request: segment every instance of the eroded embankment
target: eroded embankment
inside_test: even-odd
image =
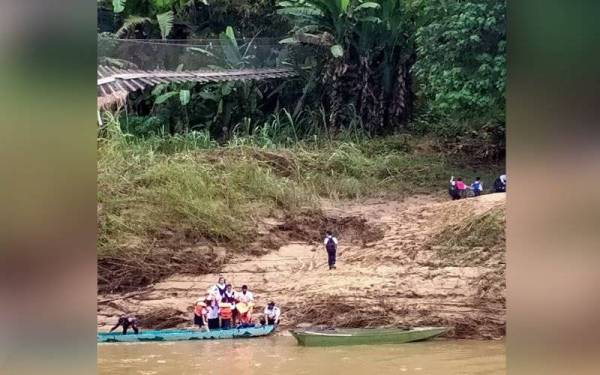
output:
[[[385,201],[323,205],[325,216],[309,215],[266,221],[260,231],[262,237],[278,250],[229,257],[223,250],[224,261],[220,273],[236,286],[247,283],[256,296],[259,310],[270,300],[276,300],[284,312],[283,326],[288,327],[303,323],[355,327],[386,325],[412,326],[425,325],[447,325],[454,327],[449,336],[460,338],[499,338],[505,334],[505,257],[504,216],[505,194],[492,194],[465,200],[449,202],[442,198],[427,196],[410,198],[401,202]],[[98,321],[101,330],[123,311],[133,312],[142,318],[143,325],[154,327],[185,326],[191,321],[191,303],[202,295],[218,276],[217,272],[199,276],[177,275],[144,289],[128,294],[99,296]],[[320,233],[326,228],[333,228],[339,235],[338,270],[328,271]]]

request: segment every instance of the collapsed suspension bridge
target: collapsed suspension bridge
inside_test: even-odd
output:
[[[123,69],[99,65],[97,71],[97,100],[99,108],[105,108],[117,104],[122,104],[130,93],[160,84],[192,82],[201,82],[206,83],[228,81],[259,80],[291,77],[297,74],[292,68],[264,68],[229,70],[199,70],[183,71],[153,70]]]

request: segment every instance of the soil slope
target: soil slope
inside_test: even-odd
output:
[[[503,233],[497,240],[479,246],[471,239],[466,246],[457,246],[455,241],[439,241],[440,234],[459,233],[463,230],[473,231],[471,219],[492,212],[500,213],[503,226],[505,194],[491,194],[448,203],[445,197],[429,196],[412,197],[401,202],[389,201],[369,201],[358,203],[324,203],[323,211],[339,232],[338,264],[336,270],[329,271],[323,243],[315,240],[315,234],[326,229],[315,226],[318,221],[265,221],[265,230],[271,234],[273,241],[282,245],[279,250],[256,256],[233,256],[223,268],[221,274],[236,287],[247,284],[256,296],[259,311],[270,299],[275,301],[283,308],[283,327],[291,327],[301,323],[356,327],[390,325],[400,326],[447,325],[453,327],[449,337],[466,338],[501,338],[505,333],[505,246]],[[120,295],[99,295],[98,300],[98,330],[107,329],[119,313],[127,311],[137,314],[146,326],[158,327],[189,326],[191,321],[191,303],[205,294],[208,287],[218,279],[218,273],[197,276],[177,275],[139,291]]]

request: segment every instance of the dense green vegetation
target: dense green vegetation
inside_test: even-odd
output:
[[[275,118],[283,118],[296,134],[314,136],[314,129],[326,127],[332,135],[351,128],[360,128],[365,135],[373,136],[404,132],[433,135],[447,143],[449,150],[461,150],[477,160],[502,159],[504,155],[505,120],[504,113],[506,26],[504,1],[485,0],[262,0],[102,0],[98,7],[105,9],[99,27],[110,38],[216,39],[222,50],[220,55],[211,51],[184,59],[180,67],[190,66],[192,60],[214,56],[205,64],[224,68],[254,66],[259,63],[275,65],[289,63],[296,65],[301,73],[299,78],[281,82],[168,85],[134,96],[129,104],[128,116],[121,119],[127,130],[139,135],[161,132],[173,134],[197,130],[207,131],[220,142],[228,141],[239,127],[243,127],[250,133],[259,133],[271,126]],[[258,57],[252,48],[261,43],[271,43],[278,48],[276,53]],[[260,41],[251,38],[256,37],[272,37]]]
[[[306,214],[319,215],[319,200],[373,197],[398,198],[407,194],[444,192],[450,173],[468,180],[481,175],[487,187],[503,169],[505,126],[504,108],[506,26],[504,1],[480,0],[99,0],[99,63],[153,70],[161,59],[167,69],[231,69],[270,66],[294,66],[299,74],[294,79],[240,82],[164,84],[130,95],[125,107],[116,112],[105,111],[98,141],[99,288],[103,291],[136,287],[176,272],[203,272],[218,267],[217,258],[207,253],[206,244],[250,251],[262,217]],[[125,42],[130,39],[156,39],[149,44]],[[166,46],[160,39],[179,40]],[[119,51],[118,56],[109,57],[108,51]]]
[[[325,198],[335,199],[377,197],[399,198],[409,194],[443,192],[448,172],[471,179],[478,175],[491,182],[502,167],[493,165],[472,169],[431,149],[431,140],[402,135],[371,140],[350,134],[341,140],[328,140],[321,136],[314,141],[299,141],[288,145],[275,143],[268,137],[236,135],[225,145],[220,146],[206,133],[191,133],[140,138],[124,134],[116,122],[111,122],[99,138],[98,175],[99,272],[102,290],[140,285],[177,271],[199,272],[210,264],[202,255],[190,252],[198,242],[220,244],[231,249],[248,249],[249,243],[256,239],[259,221],[266,216],[296,215],[308,212],[319,216],[319,199]],[[165,233],[181,234],[184,238],[176,244],[162,241]],[[188,256],[183,262],[174,261],[173,254],[160,251],[163,246],[177,251],[178,257]],[[166,262],[172,265],[167,271],[160,268]],[[121,276],[114,276],[117,269]]]

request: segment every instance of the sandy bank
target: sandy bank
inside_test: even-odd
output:
[[[247,283],[255,294],[260,310],[270,300],[275,300],[284,312],[283,327],[290,327],[300,323],[325,324],[344,326],[406,325],[449,325],[455,328],[450,337],[469,338],[499,338],[505,335],[505,238],[480,246],[440,245],[435,242],[436,235],[473,217],[493,210],[503,212],[506,194],[491,194],[450,203],[445,197],[427,196],[412,197],[403,201],[379,201],[324,203],[324,212],[337,223],[347,223],[341,227],[337,270],[329,271],[324,246],[306,234],[300,223],[285,225],[275,220],[264,221],[274,235],[274,241],[281,241],[281,249],[258,256],[235,256],[224,266],[222,274],[237,287]],[[191,302],[204,295],[206,290],[218,278],[217,274],[202,275],[177,275],[138,291],[125,294],[98,295],[98,330],[107,329],[121,311],[130,311],[142,316],[162,311],[170,314],[168,321],[161,322],[163,326],[189,326],[191,319]]]

